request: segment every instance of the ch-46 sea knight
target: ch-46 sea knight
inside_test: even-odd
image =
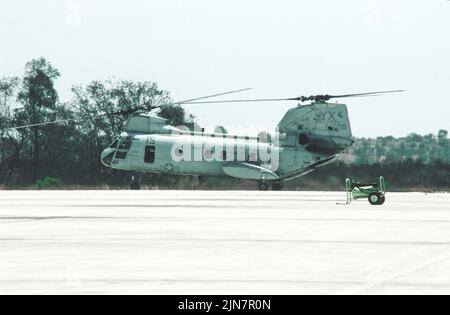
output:
[[[118,170],[131,171],[135,173],[152,173],[196,176],[200,177],[219,176],[255,181],[259,190],[282,190],[282,183],[305,175],[331,162],[354,143],[347,105],[328,101],[335,99],[378,95],[386,93],[403,92],[399,90],[356,94],[303,96],[291,98],[239,100],[204,100],[215,97],[245,91],[244,89],[174,103],[171,105],[212,104],[255,102],[271,102],[288,101],[297,102],[298,106],[289,109],[279,123],[274,134],[263,133],[255,137],[240,136],[223,133],[205,133],[204,130],[193,131],[170,125],[167,120],[154,113],[159,107],[147,106],[129,109],[111,114],[128,116],[124,131],[101,155],[101,162],[107,167]],[[139,176],[134,175],[130,189],[140,189]],[[32,127],[62,122],[58,121],[28,126],[15,127],[15,129]]]

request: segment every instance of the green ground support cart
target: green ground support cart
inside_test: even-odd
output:
[[[386,192],[386,186],[384,177],[380,176],[379,183],[363,183],[352,180],[348,178],[346,181],[347,200],[346,205],[350,204],[353,200],[364,199],[368,199],[369,203],[373,205],[383,205],[386,200],[385,196]]]

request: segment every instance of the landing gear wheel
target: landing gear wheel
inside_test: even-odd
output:
[[[131,183],[130,188],[130,190],[140,190],[140,184],[138,183]]]
[[[260,182],[259,184],[258,182],[258,189],[261,191],[267,191],[269,188],[268,184],[264,182]]]
[[[132,176],[132,181],[130,185],[130,190],[139,190],[141,189],[140,184],[139,177],[137,176]]]
[[[199,176],[192,178],[192,190],[199,190],[200,187],[202,183],[202,180],[203,178]]]
[[[383,196],[379,193],[372,193],[369,197],[368,199],[370,204],[373,205],[382,205],[385,201],[385,197]]]
[[[282,191],[282,184],[278,182],[276,182],[272,184],[272,190],[275,191]]]

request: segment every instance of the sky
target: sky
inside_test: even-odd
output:
[[[404,136],[412,132],[423,134],[436,133],[440,129],[450,129],[450,2],[443,0],[329,0],[301,1],[297,0],[100,0],[0,0],[0,77],[23,74],[25,62],[44,56],[62,73],[56,85],[62,101],[70,99],[70,86],[114,78],[157,82],[162,89],[170,91],[174,101],[225,91],[251,87],[252,91],[239,94],[235,98],[273,98],[317,94],[342,94],[397,89],[406,89],[406,93],[376,97],[339,100],[348,105],[354,135],[358,137]],[[184,107],[196,116],[200,123],[209,129],[222,124],[232,131],[272,130],[294,103],[278,102],[262,104],[190,105]]]

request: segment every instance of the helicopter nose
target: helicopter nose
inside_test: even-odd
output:
[[[111,148],[108,148],[104,150],[101,155],[101,161],[105,166],[110,167],[111,167],[113,158],[115,153],[115,149]]]

